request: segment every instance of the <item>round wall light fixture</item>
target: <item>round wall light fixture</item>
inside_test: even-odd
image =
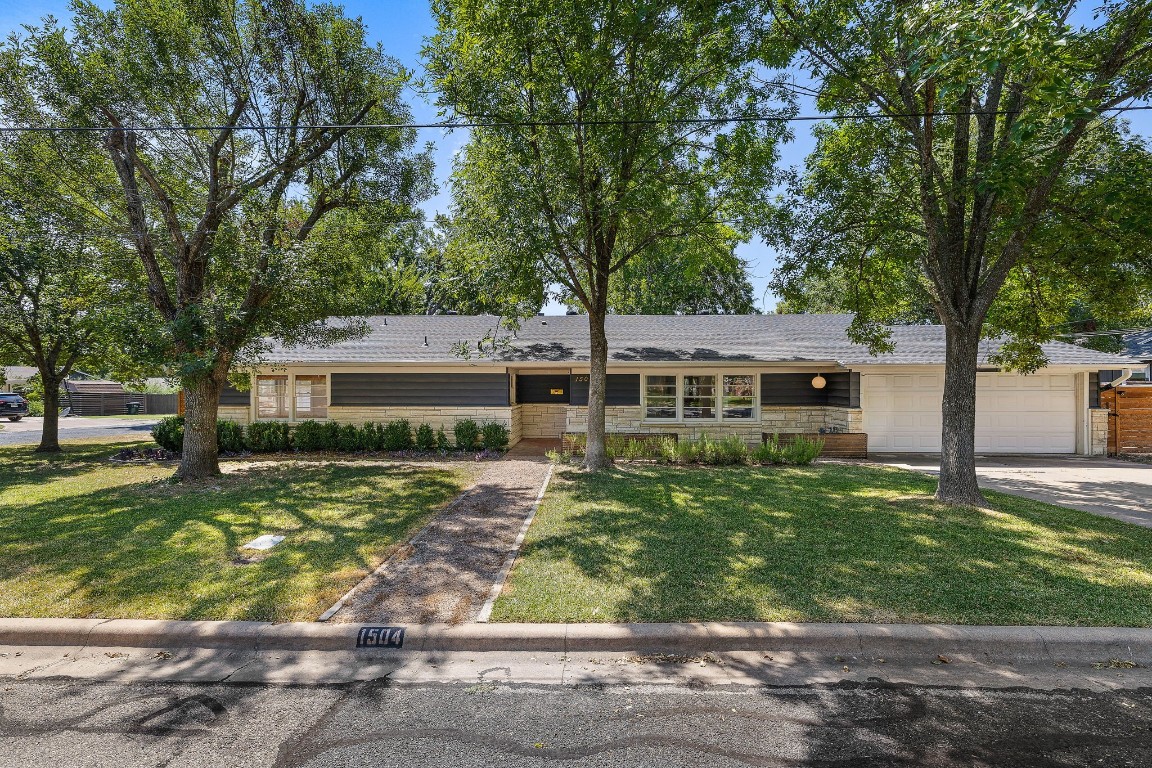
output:
[[[812,386],[817,389],[823,389],[826,385],[826,379],[822,375],[818,373],[811,381]]]

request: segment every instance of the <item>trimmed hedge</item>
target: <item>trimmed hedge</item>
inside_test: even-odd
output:
[[[481,436],[481,432],[479,427],[475,421],[470,419],[465,419],[455,422],[454,429],[455,445],[458,450],[472,450],[476,448]]]
[[[443,427],[434,430],[429,424],[420,424],[414,431],[409,421],[398,419],[384,424],[369,422],[361,426],[309,420],[293,425],[282,422],[256,422],[245,427],[230,421],[218,421],[217,440],[220,453],[239,453],[247,450],[258,453],[294,451],[307,452],[321,451],[351,453],[358,452],[400,452],[414,450],[448,453],[452,445]],[[496,451],[506,450],[510,439],[508,428],[499,422],[490,422],[480,425],[471,420],[463,420],[454,426],[457,450],[475,450],[479,448]],[[172,416],[160,420],[152,429],[153,439],[164,449],[177,453],[183,448],[184,416]]]
[[[505,450],[510,440],[509,430],[504,424],[497,422],[487,422],[481,428],[482,438],[485,449],[492,450]]]
[[[292,447],[290,426],[286,423],[280,422],[256,422],[247,426],[246,433],[246,445],[254,452],[283,452],[288,450]]]
[[[162,448],[173,453],[180,453],[183,447],[184,429],[185,420],[183,416],[169,416],[160,420],[152,427],[151,434],[154,441]],[[221,420],[217,422],[217,445],[219,453],[241,453],[245,450],[244,433],[243,427],[233,422]]]

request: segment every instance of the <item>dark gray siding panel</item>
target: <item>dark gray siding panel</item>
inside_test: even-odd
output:
[[[1100,392],[1101,376],[1099,372],[1089,372],[1089,406],[1095,408],[1100,407]]]
[[[506,373],[465,374],[455,373],[418,374],[412,373],[351,373],[345,374],[333,373],[331,377],[331,405],[377,407],[404,406],[509,406],[509,379]]]
[[[565,404],[569,403],[570,387],[570,378],[568,374],[543,375],[532,375],[518,374],[516,378],[516,399],[518,403],[558,403]],[[559,390],[562,394],[552,394],[553,390]]]
[[[841,373],[823,374],[827,382],[825,389],[827,396],[827,405],[831,406],[860,408],[860,374],[856,372]],[[811,378],[808,378],[808,384],[811,389]]]
[[[640,388],[640,374],[607,374],[606,405],[615,406],[640,405],[641,401]],[[588,402],[588,374],[572,374],[571,379],[571,404],[587,406]]]
[[[229,385],[227,385],[221,390],[220,401],[220,406],[242,406],[246,407],[250,405],[250,392],[239,390]]]
[[[826,405],[844,407],[859,407],[860,399],[860,381],[859,374],[854,372],[821,373],[827,383],[823,389],[814,388],[811,383],[816,373],[788,373],[770,374],[766,373],[761,375],[761,406],[815,406]]]

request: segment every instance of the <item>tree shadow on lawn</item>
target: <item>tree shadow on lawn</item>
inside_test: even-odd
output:
[[[0,510],[0,610],[0,615],[273,620],[311,620],[378,562],[388,548],[406,538],[462,490],[458,473],[430,468],[325,465],[303,469],[291,466],[250,468],[204,483],[175,485],[164,481],[123,485]],[[286,534],[286,541],[264,553],[238,547],[264,533]]]
[[[630,468],[597,475],[566,472],[556,492],[572,501],[552,500],[565,507],[566,523],[526,546],[523,560],[541,574],[550,563],[570,562],[585,578],[602,585],[615,604],[603,606],[599,621],[757,620],[917,622],[1152,626],[1152,530],[1003,494],[990,494],[994,510],[946,507],[933,501],[934,480],[915,473],[861,466],[819,465],[809,468],[750,468],[718,469]],[[542,616],[533,620],[591,619],[587,616]],[[571,603],[548,610],[573,610]],[[550,594],[551,606],[565,602]]]
[[[129,439],[110,443],[105,441],[85,443],[62,442],[60,453],[36,453],[34,444],[24,444],[0,446],[0,493],[16,485],[24,483],[44,483],[85,474],[101,467],[109,467],[109,458],[121,449],[155,446],[150,440]]]

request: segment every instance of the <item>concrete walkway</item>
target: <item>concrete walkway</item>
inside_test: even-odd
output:
[[[1120,520],[1145,527],[1152,527],[1152,465],[1095,457],[1065,456],[984,456],[977,459],[977,473],[981,487],[992,489]],[[885,464],[935,475],[939,474],[939,456],[873,455],[872,460]]]
[[[551,466],[543,456],[544,447],[534,441],[522,441],[501,460],[486,464],[478,480],[396,554],[356,587],[345,603],[329,620],[336,623],[378,622],[396,624],[440,622],[454,624],[476,620],[531,509]]]

